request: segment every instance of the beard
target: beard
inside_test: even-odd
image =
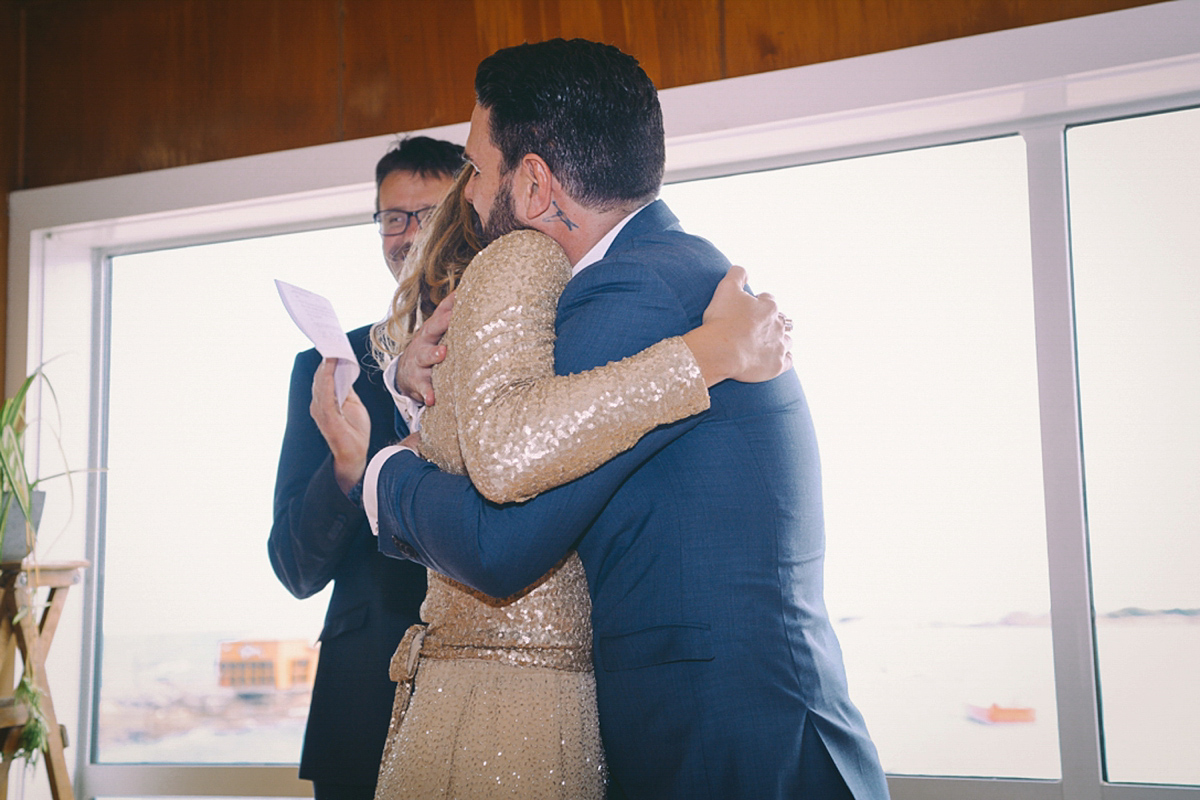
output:
[[[388,262],[394,273],[401,271],[404,263],[412,248],[412,242],[408,242],[395,250],[389,253]]]
[[[502,182],[492,206],[487,223],[482,226],[482,242],[484,247],[502,236],[513,231],[527,227],[520,224],[516,217],[512,194],[512,176]]]
[[[400,280],[404,267],[404,263],[413,245],[409,243],[393,250],[388,250],[385,254],[385,262],[389,272],[396,281]]]

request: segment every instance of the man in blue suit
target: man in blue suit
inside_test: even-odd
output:
[[[804,395],[793,371],[764,384],[722,383],[712,388],[710,411],[651,432],[638,445],[589,475],[522,504],[490,505],[464,477],[449,476],[405,449],[387,448],[372,460],[364,481],[364,505],[377,526],[380,551],[422,563],[493,596],[507,596],[530,584],[575,547],[586,567],[593,604],[594,651],[601,727],[615,798],[793,798],[874,800],[888,796],[884,775],[860,714],[849,699],[839,646],[823,601],[824,530],[817,445]],[[653,343],[694,328],[729,263],[708,241],[686,234],[658,196],[664,168],[664,133],[656,90],[635,60],[612,47],[588,42],[556,40],[501,50],[480,63],[466,155],[475,175],[466,192],[491,239],[517,227],[540,229],[560,242],[576,270],[557,308],[557,372],[576,373],[632,354]],[[421,378],[402,363],[397,385],[412,386]]]
[[[417,623],[426,588],[426,571],[422,566],[381,556],[360,505],[348,495],[365,466],[331,451],[310,413],[313,381],[322,359],[314,348],[297,355],[292,373],[286,426],[275,487],[274,521],[268,541],[270,561],[280,581],[297,598],[306,598],[335,582],[320,639],[321,645],[300,766],[300,777],[313,781],[316,800],[372,800],[396,688],[387,671],[393,651],[410,625]],[[462,164],[462,146],[426,137],[405,139],[381,158],[376,167],[376,205],[385,261],[396,276],[425,216],[438,203]],[[362,370],[353,387],[372,421],[367,453],[373,454],[393,439],[395,407],[370,352],[369,325],[347,333]],[[345,474],[357,470],[357,475],[347,482]]]

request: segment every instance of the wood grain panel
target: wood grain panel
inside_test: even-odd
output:
[[[724,14],[722,9],[726,0],[656,0],[651,10],[654,20],[654,27],[650,28],[651,22],[634,20],[630,24],[655,30],[655,41],[646,45],[657,47],[657,73],[647,71],[660,89],[711,81],[725,77]],[[646,4],[631,2],[628,6],[644,9]]]
[[[639,49],[657,63],[658,42],[651,23],[655,17],[646,3],[635,0],[397,0],[345,0],[346,106],[346,135],[351,138],[401,131],[467,119],[473,104],[473,81],[476,64],[486,55],[503,47],[556,37],[579,37],[612,43],[636,54]],[[642,11],[635,29],[641,36],[630,36],[630,9]]]
[[[724,0],[727,76],[731,77],[828,61],[1006,29],[1151,4],[1159,0],[931,0]]]
[[[720,74],[721,41],[720,34],[720,0],[602,0],[601,5],[601,29],[598,34],[577,34],[587,38],[611,44],[634,56],[659,89],[716,79]]]
[[[610,43],[637,57],[656,84],[665,87],[716,79],[721,75],[720,0],[453,0],[346,0],[345,31],[346,73],[346,136],[356,138],[466,120],[472,107],[474,69],[480,59],[500,48],[557,37],[579,37]]]
[[[476,38],[481,56],[485,56],[501,48],[528,42],[535,42],[558,37],[567,38],[586,38],[598,41],[606,41],[604,6],[613,4],[604,0],[476,0],[477,20]],[[623,31],[610,31],[609,35],[623,35]]]
[[[20,10],[15,0],[0,0],[0,375],[4,374],[6,331],[7,286],[9,235],[9,216],[8,193],[18,188],[17,177],[20,153],[18,145],[20,52],[19,26]]]
[[[338,88],[339,78],[337,0],[78,0],[30,4],[28,11],[28,128],[26,162],[30,187],[173,166],[334,141],[340,138]]]
[[[474,68],[481,57],[501,47],[558,36],[579,36],[612,43],[636,56],[659,87],[665,88],[921,44],[937,40],[1145,4],[1155,0],[671,0],[16,0],[28,13],[27,90],[29,100],[24,142],[25,186],[33,187],[225,158],[464,121],[470,114]]]
[[[345,137],[351,139],[468,120],[473,104],[473,81],[475,65],[482,57],[474,33],[476,0],[350,0],[344,5],[345,91]]]

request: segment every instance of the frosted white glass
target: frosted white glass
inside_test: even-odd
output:
[[[301,601],[291,596],[275,578],[267,556],[274,482],[285,421],[290,375],[295,353],[312,346],[288,318],[272,280],[278,278],[329,296],[346,330],[382,317],[395,285],[382,260],[374,226],[355,226],[122,256],[112,260],[112,329],[106,526],[97,751],[101,763],[297,763],[309,699],[307,689],[248,695],[218,685],[218,655],[221,641],[296,639],[317,641],[330,590]]]
[[[1200,426],[1196,422],[1200,398],[1200,130],[1200,110],[1195,109],[1072,128],[1066,134],[1086,500],[1095,611],[1106,777],[1113,782],[1200,784],[1200,525]]]

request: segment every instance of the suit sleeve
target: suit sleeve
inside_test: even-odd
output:
[[[517,231],[492,244],[475,258],[458,288],[458,300],[447,338],[453,359],[447,364],[454,387],[455,437],[473,485],[488,499],[500,503],[522,501],[586,474],[632,446],[650,429],[708,409],[709,399],[700,370],[686,344],[678,337],[668,338],[628,358],[572,375],[555,375],[555,316],[559,297],[572,271],[564,253],[552,239],[534,231]],[[425,431],[435,440],[433,427]]]
[[[289,393],[287,419],[277,474],[274,498],[274,519],[268,542],[269,557],[277,577],[294,597],[305,598],[317,593],[331,580],[356,535],[369,535],[365,514],[358,505],[345,496],[336,483],[330,451],[309,412],[312,380],[321,358],[311,349],[299,354],[295,360]]]
[[[377,486],[380,550],[390,556],[410,558],[492,596],[509,596],[535,581],[557,563],[594,521],[630,473],[700,421],[702,414],[650,431],[638,444],[586,475],[520,504],[493,504],[480,495],[467,478],[446,474],[410,453],[398,453],[382,465]],[[647,270],[612,263],[588,268],[595,271],[581,289],[565,294],[559,309],[558,341],[555,350],[556,371],[562,374],[582,371],[630,356],[663,339],[682,334],[695,325],[673,294]]]

